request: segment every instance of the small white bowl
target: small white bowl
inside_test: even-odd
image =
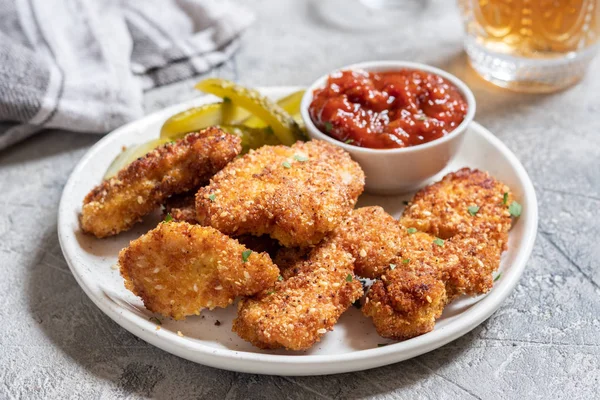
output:
[[[309,136],[314,139],[324,140],[344,149],[360,164],[366,175],[366,190],[371,193],[382,194],[395,194],[413,191],[425,185],[429,179],[446,167],[456,154],[461,144],[465,132],[474,117],[476,106],[474,95],[466,84],[453,75],[440,69],[423,64],[403,61],[375,61],[350,65],[331,72],[315,81],[306,91],[301,102],[301,114],[306,126]],[[355,146],[341,142],[320,131],[314,124],[309,113],[309,107],[313,99],[313,93],[315,89],[324,87],[329,76],[337,71],[362,69],[369,72],[390,71],[404,69],[420,70],[438,75],[455,85],[468,104],[467,114],[461,124],[444,137],[417,146],[395,149],[373,149]]]

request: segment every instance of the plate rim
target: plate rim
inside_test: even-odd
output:
[[[506,158],[523,184],[523,206],[527,210],[524,233],[520,248],[511,266],[512,273],[495,285],[494,289],[484,296],[458,320],[447,326],[409,340],[377,348],[360,350],[336,355],[277,355],[215,348],[177,336],[174,332],[163,330],[156,331],[154,324],[134,314],[124,315],[124,310],[82,274],[83,268],[78,268],[70,252],[69,233],[65,230],[70,228],[66,222],[67,214],[73,211],[69,208],[67,199],[76,178],[91,158],[123,131],[128,131],[133,124],[139,125],[161,116],[176,112],[180,108],[197,103],[210,96],[203,95],[154,112],[112,131],[92,146],[76,165],[63,189],[58,210],[58,236],[61,249],[70,270],[79,285],[96,306],[124,329],[154,346],[190,361],[213,367],[241,372],[287,376],[322,375],[363,370],[399,362],[434,350],[462,336],[481,324],[495,312],[517,285],[531,254],[537,234],[538,220],[537,198],[534,187],[525,169],[514,153],[487,129],[474,121],[467,127],[483,137]],[[297,86],[271,86],[257,89],[262,92],[277,91],[282,92],[302,89]]]

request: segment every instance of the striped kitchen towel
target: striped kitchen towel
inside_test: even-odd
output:
[[[104,133],[142,115],[142,97],[145,90],[205,72],[228,59],[237,48],[240,33],[251,24],[254,18],[251,12],[241,6],[220,0],[0,0],[0,150],[44,128],[57,128],[81,132]]]

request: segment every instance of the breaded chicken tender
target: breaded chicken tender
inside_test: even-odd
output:
[[[241,300],[238,309],[238,317],[234,320],[233,329],[240,337],[263,349],[285,348],[291,350],[304,350],[309,348],[321,338],[327,331],[331,330],[343,312],[347,310],[353,302],[363,295],[362,285],[353,275],[353,259],[349,253],[338,247],[332,242],[326,240],[311,251],[307,260],[299,260],[296,265],[288,265],[288,269],[296,273],[285,280],[277,282],[273,288],[263,291],[254,297]]]
[[[401,229],[397,221],[380,207],[374,206],[355,209],[348,216],[336,229],[332,235],[332,239],[350,253],[356,260],[354,266],[356,275],[373,279],[378,278],[388,267],[392,260],[398,255],[401,244]]]
[[[186,222],[192,224],[197,224],[195,205],[195,194],[198,190],[192,190],[192,191],[171,196],[165,201],[163,217],[170,215],[174,222]]]
[[[441,181],[421,190],[407,208],[400,222],[402,236],[397,259],[391,263],[395,267],[387,270],[368,292],[362,310],[365,315],[371,317],[379,334],[388,338],[403,340],[425,333],[433,329],[435,320],[441,316],[444,306],[458,296],[486,293],[493,286],[492,273],[499,265],[501,253],[506,248],[511,219],[507,209],[511,196],[508,188],[485,173],[477,170],[463,169],[445,176]]]
[[[209,185],[199,190],[196,196],[196,209],[198,221],[204,226],[211,226],[228,235],[251,234],[257,236],[268,234],[286,247],[315,245],[337,226],[354,206],[364,187],[364,173],[356,162],[352,161],[349,155],[340,148],[323,141],[313,140],[305,143],[299,142],[290,147],[284,146],[265,146],[249,153],[234,161],[214,176]]]
[[[405,227],[401,227],[402,236],[397,257],[392,260],[389,266],[375,283],[371,286],[363,303],[362,310],[363,314],[371,318],[379,334],[384,337],[399,340],[405,340],[422,334],[431,331],[448,301],[445,284],[442,278],[441,267],[443,260],[435,255],[433,250],[435,237],[421,232],[409,233]]]
[[[249,296],[273,285],[279,275],[279,271],[266,253],[252,252],[235,240],[224,235],[213,228],[179,222],[160,223],[154,230],[133,241],[119,253],[120,270],[127,288],[142,299],[147,309],[175,319],[182,319],[189,315],[198,315],[203,308],[225,307],[232,303],[236,296]]]
[[[127,167],[119,172],[117,176],[105,181],[91,191],[84,199],[80,221],[82,230],[100,238],[115,235],[130,228],[167,199],[171,195],[188,191],[208,181],[217,172],[241,152],[240,138],[226,133],[217,128],[208,128],[201,132],[189,134],[176,142],[162,146],[133,162]]]
[[[402,218],[403,225],[417,229],[443,239],[447,239],[457,235],[476,237],[478,234],[489,233],[487,238],[498,242],[501,248],[505,248],[506,244],[507,234],[511,226],[511,218],[507,206],[513,199],[507,186],[491,177],[488,173],[481,171],[464,168],[455,172],[447,174],[442,180],[427,187],[418,192],[406,208]],[[504,199],[505,192],[508,196]]]

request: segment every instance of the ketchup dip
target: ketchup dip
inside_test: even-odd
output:
[[[342,142],[356,146],[377,149],[392,149],[419,145],[443,137],[460,125],[467,113],[467,102],[453,84],[435,74],[417,70],[403,69],[383,72],[368,72],[361,70],[351,70],[337,72],[329,76],[325,87],[314,91],[309,113],[314,124],[324,133]]]

